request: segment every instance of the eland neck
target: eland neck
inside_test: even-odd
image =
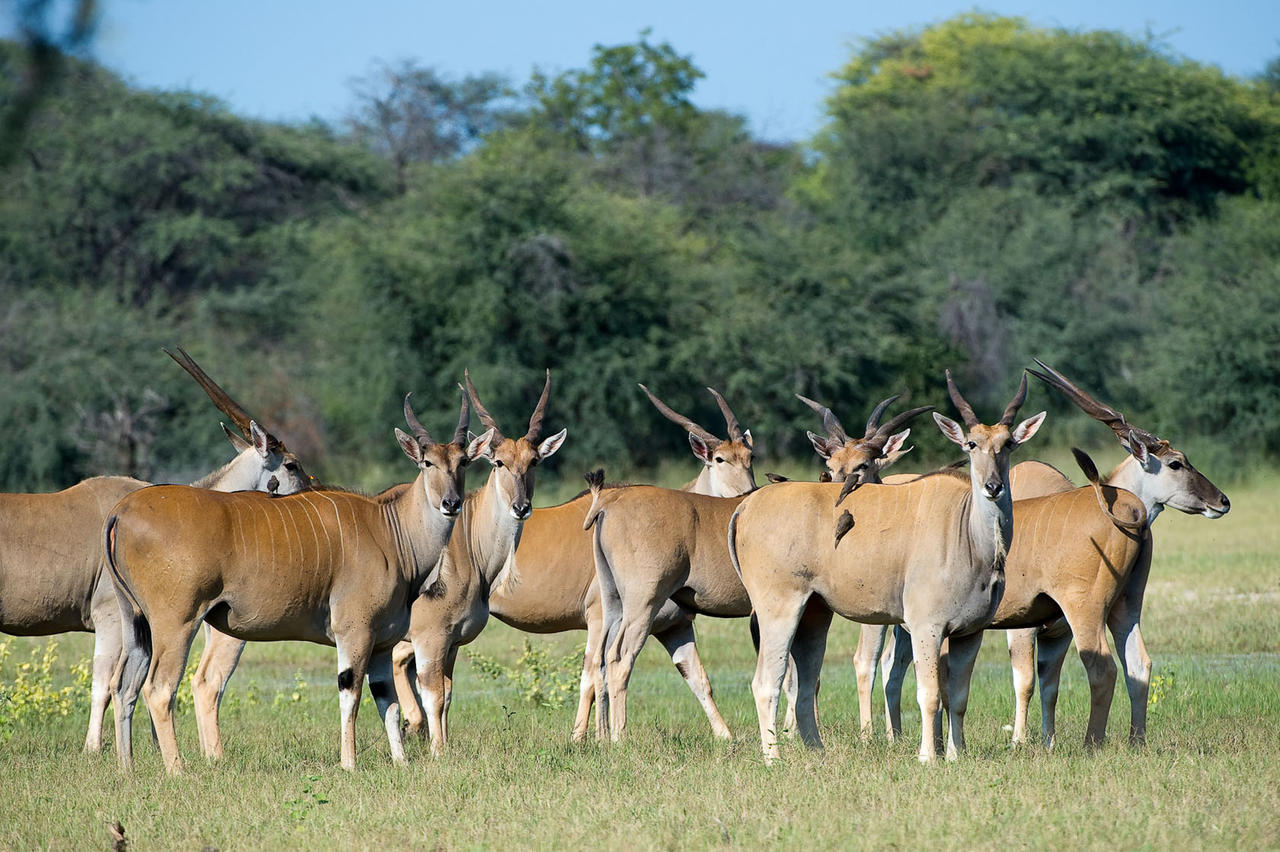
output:
[[[979,565],[989,566],[996,571],[1003,571],[1005,558],[1012,539],[1013,526],[1011,489],[1008,485],[1008,472],[1006,463],[1003,478],[1006,484],[999,497],[993,500],[987,497],[980,478],[970,465],[970,490],[967,509],[970,546]]]
[[[728,486],[714,475],[711,466],[705,465],[697,477],[684,485],[679,490],[685,492],[708,496],[728,498],[741,496],[745,493],[735,488]],[[755,490],[754,480],[751,485],[751,490]]]
[[[206,488],[212,490],[228,492],[254,490],[258,489],[262,471],[261,458],[254,449],[250,448],[240,452],[231,460],[213,472],[192,483],[193,487]]]
[[[708,466],[704,465],[698,476],[681,487],[681,491],[712,496],[725,496],[718,493],[715,488],[711,470]]]
[[[1155,492],[1154,478],[1146,472],[1136,458],[1127,454],[1125,458],[1104,480],[1107,485],[1125,489],[1136,495],[1145,504],[1147,523],[1150,527],[1164,508],[1164,503],[1160,502]]]
[[[466,497],[462,511],[462,523],[471,562],[487,590],[493,586],[499,575],[512,559],[518,545],[524,522],[515,518],[510,510],[510,501],[502,496],[498,483],[499,472],[495,467],[483,488]]]
[[[393,533],[401,561],[401,574],[410,583],[416,585],[425,580],[448,545],[457,518],[444,516],[436,507],[432,506],[426,492],[426,476],[421,472],[416,480],[406,489],[382,507],[384,517]]]

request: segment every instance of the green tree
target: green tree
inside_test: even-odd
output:
[[[383,65],[371,76],[355,81],[358,106],[345,120],[349,131],[355,139],[391,161],[395,168],[399,190],[403,192],[407,185],[407,172],[412,164],[434,162],[452,158],[474,149],[483,137],[507,125],[515,117],[507,82],[498,74],[469,75],[455,83],[433,69],[421,67],[412,61],[404,61],[396,65]]]
[[[1226,468],[1237,462],[1238,448],[1248,447],[1251,459],[1261,452],[1274,457],[1280,450],[1280,327],[1280,247],[1275,238],[1279,204],[1241,197],[1224,204],[1220,216],[1200,222],[1170,242],[1161,264],[1162,284],[1146,291],[1147,310],[1155,321],[1137,379],[1156,421],[1156,431],[1176,429],[1213,439],[1217,463]]]
[[[805,189],[807,197],[876,248],[895,246],[939,218],[956,193],[984,187],[1024,187],[1035,193],[1068,197],[1082,216],[1100,209],[1118,209],[1167,224],[1209,211],[1220,195],[1242,193],[1251,187],[1250,171],[1262,145],[1277,134],[1279,114],[1264,107],[1253,88],[1216,70],[1171,56],[1159,44],[1104,31],[1087,32],[1034,28],[1021,19],[967,14],[920,31],[896,33],[867,43],[836,76],[840,84],[828,103],[831,122],[816,141],[824,162]]]

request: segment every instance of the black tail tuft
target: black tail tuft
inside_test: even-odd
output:
[[[135,637],[139,648],[141,648],[149,658],[152,654],[152,638],[149,623],[145,617],[140,613],[135,613],[132,618]]]
[[[585,474],[585,478],[589,486],[592,497],[592,503],[584,520],[583,529],[590,530],[595,523],[600,513],[602,508],[600,503],[604,484],[604,472],[602,468]]]
[[[1095,464],[1089,455],[1079,448],[1073,447],[1072,452],[1077,463],[1090,483],[1097,483],[1100,479],[1098,471]]]

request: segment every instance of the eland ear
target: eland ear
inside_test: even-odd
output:
[[[888,457],[892,456],[899,451],[910,434],[911,429],[907,429],[899,433],[893,435],[888,439],[882,452],[883,456]]]
[[[537,450],[539,459],[545,459],[556,453],[563,443],[567,435],[567,429],[562,429],[561,431],[543,441],[539,446]]]
[[[1019,424],[1013,431],[1012,436],[1016,444],[1021,444],[1031,439],[1039,429],[1045,419],[1047,412],[1042,411]]]
[[[904,456],[913,450],[914,446],[897,450],[890,454],[877,458],[874,463],[877,469],[882,471],[896,463]]]
[[[490,428],[485,432],[478,436],[471,438],[466,449],[466,455],[468,459],[472,461],[481,456],[492,460],[493,449],[492,443],[495,433],[494,428]]]
[[[750,430],[748,428],[743,434],[742,442],[750,449],[754,449],[753,440]]]
[[[712,450],[702,438],[690,431],[688,435],[689,442],[695,456],[705,464],[709,464],[711,460]]]
[[[233,431],[224,423],[219,423],[225,435],[230,442],[237,453],[243,452],[253,446],[238,433]]]
[[[265,459],[272,453],[278,450],[280,443],[277,439],[261,427],[252,419],[249,424],[253,447],[261,457]]]
[[[1149,467],[1151,456],[1150,451],[1146,444],[1131,430],[1126,444],[1126,448],[1145,470]]]
[[[806,435],[817,454],[825,460],[830,458],[831,452],[827,445],[826,439],[810,431],[806,431]]]
[[[397,427],[394,430],[397,441],[404,452],[416,465],[420,465],[424,458],[422,449],[416,438],[412,437]]]
[[[935,411],[932,414],[934,419],[942,433],[950,440],[956,444],[967,449],[963,428],[955,421]]]

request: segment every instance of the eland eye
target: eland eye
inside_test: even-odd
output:
[[[422,461],[423,468],[428,468],[433,467],[433,463],[425,457]]]
[[[285,469],[290,472],[297,472],[299,468],[298,462],[291,461],[287,461],[284,465]]]
[[[1173,460],[1168,463],[1168,468],[1175,471],[1183,469],[1183,464],[1177,460]]]
[[[505,466],[502,460],[495,460],[494,463],[495,467],[501,468]]]
[[[723,463],[724,461],[725,460],[721,457],[716,456],[715,461],[718,463]]]
[[[966,442],[965,446],[969,451],[976,449],[977,443],[971,440]]]

